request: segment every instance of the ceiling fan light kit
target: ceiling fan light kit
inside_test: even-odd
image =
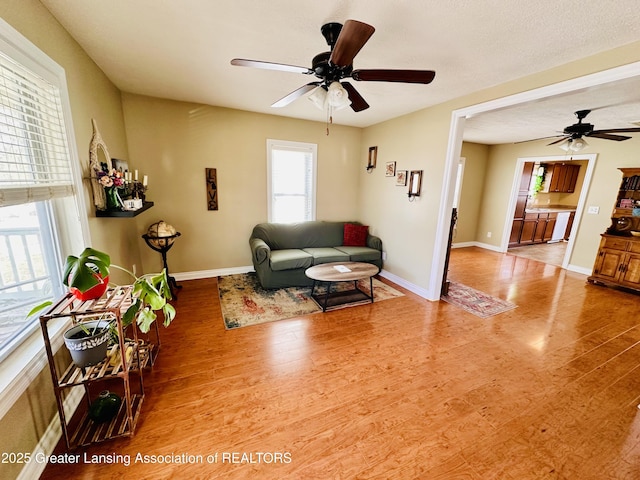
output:
[[[274,103],[272,107],[283,107],[310,92],[309,99],[317,106],[326,110],[329,119],[332,109],[338,109],[350,106],[355,113],[369,108],[368,104],[350,83],[341,81],[348,77],[356,81],[371,81],[430,84],[436,75],[433,70],[403,70],[375,69],[353,70],[353,59],[373,34],[375,30],[373,26],[354,20],[347,20],[344,25],[336,22],[327,23],[321,27],[321,32],[330,48],[330,52],[323,52],[315,56],[312,61],[312,68],[245,59],[232,59],[231,65],[242,66],[316,76],[320,81],[312,82],[297,89]]]

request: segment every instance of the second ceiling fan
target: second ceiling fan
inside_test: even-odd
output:
[[[368,103],[345,78],[350,78],[356,81],[371,81],[430,84],[435,76],[435,72],[431,70],[377,69],[353,69],[353,59],[376,30],[372,26],[355,20],[347,20],[344,25],[335,22],[322,25],[321,32],[330,48],[329,52],[320,53],[313,58],[311,68],[268,62],[235,58],[231,61],[232,65],[282,71],[316,76],[319,80],[308,83],[290,93],[273,104],[272,107],[284,107],[304,95],[320,88],[321,98],[334,107],[340,107],[349,105],[355,113],[369,108]]]

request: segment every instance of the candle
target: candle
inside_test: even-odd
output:
[[[145,175],[143,177],[143,186],[145,186],[146,187],[148,183],[148,177],[149,176]]]
[[[136,168],[134,175],[135,182],[136,181],[138,181],[138,171]]]

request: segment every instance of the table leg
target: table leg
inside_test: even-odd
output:
[[[373,278],[374,277],[370,277],[370,289],[371,301],[373,304],[374,300],[373,282],[373,280],[372,282]]]

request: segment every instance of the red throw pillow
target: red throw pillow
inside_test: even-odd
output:
[[[368,233],[368,226],[345,223],[344,227],[344,231],[343,246],[366,246],[366,241]]]

